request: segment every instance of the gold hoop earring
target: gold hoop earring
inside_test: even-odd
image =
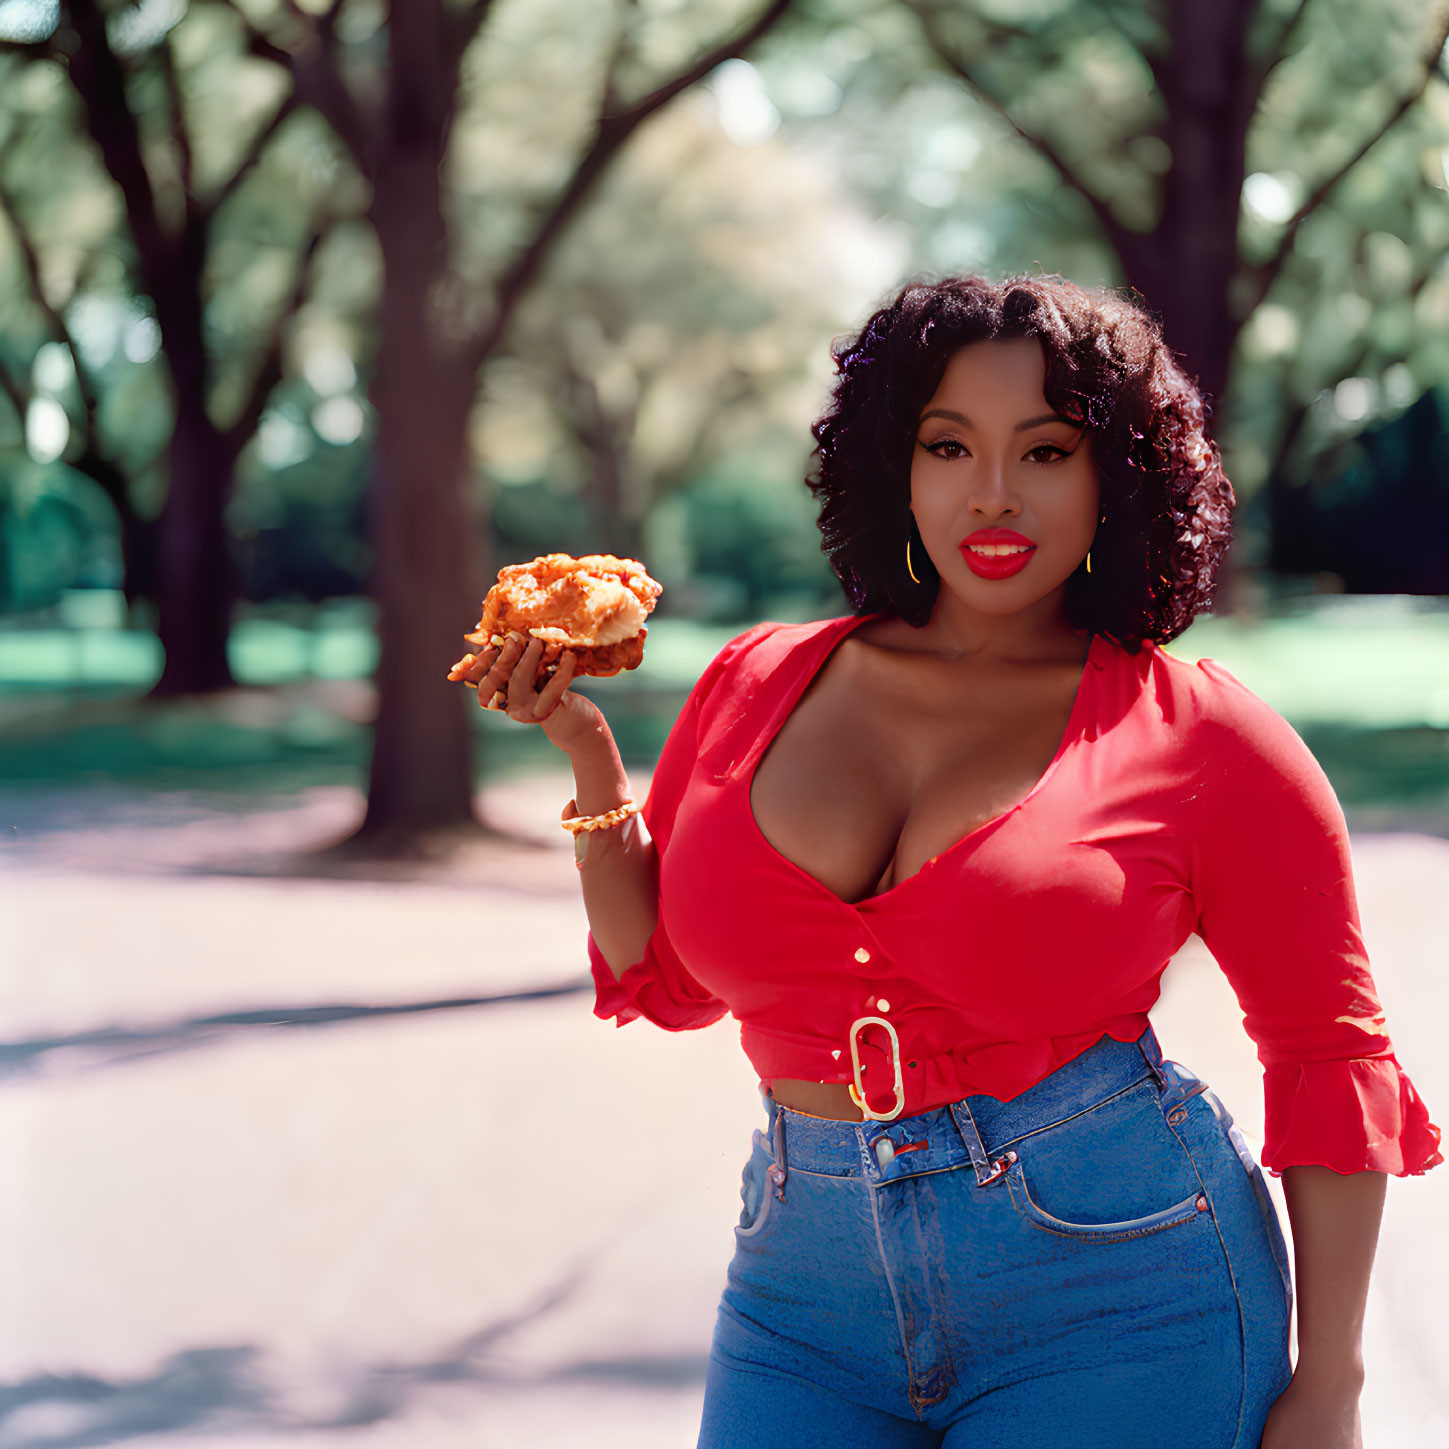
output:
[[[1090,547],[1086,556],[1085,566],[1085,570],[1087,574],[1091,574],[1091,552]],[[1104,512],[1099,515],[1098,529],[1105,521],[1105,514]]]
[[[906,555],[908,572],[913,581],[919,584],[922,582],[914,573],[911,561],[911,548],[909,537],[906,542]]]

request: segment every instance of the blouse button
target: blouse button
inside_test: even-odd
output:
[[[870,958],[870,953],[866,948],[862,947],[855,950],[854,957],[856,961],[863,964],[869,962]]]

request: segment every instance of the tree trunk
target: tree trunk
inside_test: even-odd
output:
[[[1258,0],[1172,0],[1170,11],[1171,51],[1161,66],[1166,118],[1165,136],[1173,161],[1163,182],[1160,224],[1122,259],[1130,279],[1161,314],[1167,343],[1180,354],[1213,404],[1225,395],[1233,350],[1243,319],[1236,314],[1233,282],[1240,269],[1238,232],[1247,136],[1255,99],[1247,90],[1251,66],[1246,40]]]
[[[1247,137],[1256,103],[1247,39],[1258,0],[1170,0],[1171,51],[1161,65],[1161,82],[1166,112],[1164,136],[1173,158],[1162,187],[1162,207],[1157,228],[1121,256],[1128,277],[1160,314],[1166,343],[1180,358],[1205,395],[1218,432],[1236,340],[1243,323],[1234,283],[1241,270],[1238,237]],[[1244,602],[1240,561],[1231,549],[1219,571],[1214,603],[1216,612],[1234,613]]]
[[[455,409],[438,408],[425,419],[414,402],[412,420],[393,406],[393,421],[380,430],[371,499],[373,535],[378,545],[371,588],[378,607],[377,714],[374,727],[366,815],[360,835],[402,843],[415,834],[466,827],[473,824],[470,731],[464,707],[477,704],[474,693],[446,679],[447,668],[466,650],[461,637],[477,619],[478,591],[470,588],[466,555],[474,540],[458,504],[466,486],[466,430]],[[381,417],[389,388],[380,363],[375,391]]]
[[[439,192],[438,154],[429,145],[399,146],[378,159],[372,211],[383,258],[380,343],[372,393],[379,426],[370,499],[371,533],[377,549],[371,588],[378,607],[378,700],[366,817],[359,835],[378,845],[406,846],[429,833],[473,827],[469,726],[464,707],[476,703],[472,692],[446,680],[447,667],[466,649],[461,637],[477,619],[479,592],[473,561],[481,547],[467,501],[471,495],[468,421],[477,385],[471,370],[447,345],[431,283],[445,272],[446,233]]]
[[[75,32],[67,72],[85,110],[88,130],[124,204],[141,287],[154,300],[166,363],[175,391],[175,423],[168,450],[170,469],[167,497],[156,531],[158,629],[166,661],[156,695],[203,693],[232,685],[226,649],[236,588],[224,516],[237,461],[237,442],[214,425],[206,409],[211,367],[205,346],[204,281],[209,237],[207,223],[193,210],[194,198],[187,197],[184,225],[173,231],[163,221],[144,156],[141,128],[128,93],[126,68],[112,49],[107,27],[109,8],[91,0],[74,0],[65,8]]]
[[[153,692],[158,695],[194,694],[222,690],[234,684],[226,654],[236,585],[225,519],[225,508],[237,459],[231,441],[212,424],[198,391],[185,387],[179,400],[175,427],[169,446],[170,483],[158,530],[158,633],[166,656],[163,673]]]
[[[88,477],[100,488],[115,510],[120,546],[122,573],[122,588],[127,605],[132,606],[142,599],[156,601],[156,544],[157,522],[140,518],[130,500],[128,479],[116,462],[92,446],[72,464],[77,471]]]

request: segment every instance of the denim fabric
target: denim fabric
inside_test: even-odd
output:
[[[1258,1449],[1266,1412],[1291,1379],[1288,1338],[1292,1295],[1285,1242],[1260,1168],[1220,1099],[1184,1066],[1164,1059],[1151,1027],[1138,1042],[1101,1041],[1008,1103],[982,1094],[893,1122],[836,1123],[766,1102],[767,1130],[756,1130],[742,1185],[743,1205],[711,1350],[698,1449],[879,1449],[988,1443],[995,1449]]]

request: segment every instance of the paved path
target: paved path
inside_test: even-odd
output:
[[[306,1445],[468,1449],[686,1449],[694,1443],[703,1367],[759,1098],[729,1020],[701,1033],[666,1034],[640,1021],[622,1032],[593,1018],[582,985],[584,922],[566,836],[553,825],[568,786],[555,775],[490,793],[489,816],[538,836],[539,849],[481,848],[418,879],[296,874],[298,847],[345,829],[357,802],[346,791],[310,791],[286,809],[234,815],[183,797],[136,802],[115,791],[86,798],[7,795],[0,810],[13,838],[0,863],[0,1449],[95,1445],[285,1449]],[[1373,1449],[1434,1449],[1446,1442],[1449,1347],[1449,1168],[1391,1184],[1367,1336],[1366,1443]],[[1441,1122],[1449,1123],[1449,1056],[1440,1045],[1449,1006],[1449,841],[1421,835],[1358,834],[1354,850],[1366,930],[1399,1052]],[[1205,952],[1188,947],[1169,970],[1154,1021],[1167,1052],[1195,1068],[1234,1109],[1256,1149],[1261,1141],[1261,1078],[1230,993]]]

